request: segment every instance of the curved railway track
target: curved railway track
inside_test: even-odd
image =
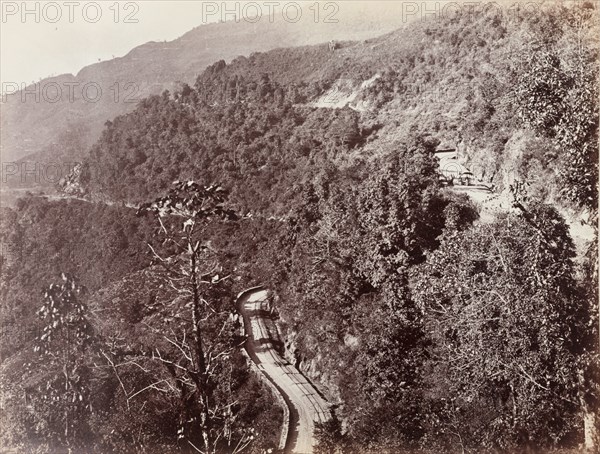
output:
[[[241,293],[238,299],[238,309],[243,318],[247,339],[245,343],[246,351],[261,372],[275,387],[280,393],[289,409],[290,421],[285,443],[285,453],[308,454],[313,453],[315,422],[323,422],[330,418],[329,405],[312,384],[300,371],[281,356],[274,345],[280,342],[275,324],[271,316],[266,290],[258,288]]]

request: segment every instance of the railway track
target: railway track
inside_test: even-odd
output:
[[[292,454],[308,454],[313,453],[315,422],[324,422],[330,418],[329,404],[318,392],[311,382],[293,365],[279,354],[274,344],[279,341],[276,326],[270,315],[270,308],[267,299],[267,291],[263,289],[254,289],[243,293],[238,298],[238,309],[244,320],[244,325],[247,337],[245,344],[246,351],[259,370],[275,387],[281,394],[289,409],[289,426],[284,452]]]

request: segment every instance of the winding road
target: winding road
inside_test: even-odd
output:
[[[323,422],[330,418],[330,410],[327,402],[310,382],[300,371],[281,356],[276,349],[276,345],[282,345],[278,335],[276,326],[271,316],[266,290],[258,288],[244,292],[238,297],[238,309],[243,317],[245,330],[248,337],[245,343],[246,350],[252,360],[265,377],[277,388],[289,409],[290,420],[285,443],[285,452],[296,454],[309,454],[313,452],[315,422]]]

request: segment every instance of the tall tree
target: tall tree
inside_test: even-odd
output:
[[[49,436],[72,452],[80,441],[85,422],[85,414],[91,412],[90,399],[90,384],[91,372],[87,356],[93,339],[93,330],[88,317],[87,305],[80,299],[85,290],[74,277],[63,273],[59,283],[53,283],[43,289],[43,303],[38,313],[43,320],[43,331],[37,340],[37,344],[34,348],[44,359],[37,365],[38,371],[43,370],[40,383],[36,389],[32,390],[34,405],[38,404],[48,410]]]
[[[236,326],[232,315],[234,310],[228,298],[223,298],[222,287],[230,276],[224,276],[216,252],[202,237],[203,229],[213,220],[236,220],[234,212],[224,207],[226,192],[219,186],[203,186],[192,181],[175,183],[166,196],[141,206],[138,213],[149,212],[156,216],[161,246],[150,245],[159,277],[170,290],[169,301],[155,301],[163,307],[155,315],[155,323],[150,324],[151,334],[162,340],[163,347],[158,343],[145,355],[150,361],[160,363],[171,378],[166,382],[177,391],[181,404],[178,436],[188,450],[206,453],[241,451],[251,443],[254,430],[250,427],[240,427],[236,420],[236,403],[231,396],[231,388],[235,378],[235,372],[230,360],[240,343],[236,341]]]

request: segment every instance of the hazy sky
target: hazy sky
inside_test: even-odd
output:
[[[197,0],[180,1],[162,0],[129,1],[101,0],[94,1],[76,0],[38,1],[0,0],[2,15],[0,22],[0,80],[4,83],[30,83],[49,76],[67,73],[75,74],[86,65],[124,55],[134,47],[149,41],[173,40],[198,25],[219,20],[223,10],[221,1],[210,2]],[[251,3],[260,6],[264,21],[269,11],[269,0],[227,2],[227,10],[234,11],[237,3],[240,11],[252,15]],[[457,3],[461,0],[402,0],[404,4],[425,8],[425,4]],[[332,2],[325,0],[318,3],[323,11],[328,3],[338,3],[341,10],[350,6],[347,0]],[[308,9],[317,2],[314,0],[300,3],[305,14],[311,14]],[[281,9],[292,1],[280,0],[275,14],[281,14]],[[377,3],[371,0],[362,2],[375,9]],[[499,3],[519,0],[494,0]],[[211,8],[217,8],[216,14],[211,14]],[[388,0],[399,4],[401,0]],[[479,3],[490,3],[485,0]],[[231,20],[231,15],[225,18]]]
[[[202,7],[199,1],[154,1],[119,2],[103,0],[94,2],[74,1],[70,4],[69,0],[52,2],[25,2],[28,9],[34,10],[39,7],[39,23],[34,12],[22,17],[22,2],[0,0],[3,15],[0,24],[0,79],[4,82],[29,83],[53,74],[76,73],[86,65],[124,55],[134,47],[149,41],[173,40],[196,26],[202,25]],[[55,20],[59,10],[62,14],[59,20]],[[115,16],[116,11],[115,2],[120,14]],[[94,24],[98,11],[101,15]],[[17,7],[16,14],[9,14]]]

